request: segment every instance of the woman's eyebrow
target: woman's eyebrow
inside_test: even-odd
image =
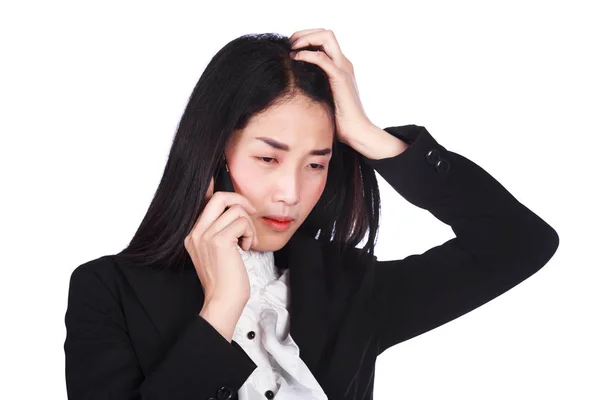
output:
[[[289,145],[277,141],[271,138],[267,137],[256,137],[254,138],[262,141],[272,147],[281,150],[285,151],[289,151],[290,149]],[[316,149],[309,152],[310,155],[316,155],[318,156],[323,155],[327,155],[331,153],[331,148],[327,148],[323,149]]]

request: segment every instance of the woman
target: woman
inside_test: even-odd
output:
[[[71,399],[224,399],[237,398],[372,399],[375,360],[384,350],[459,317],[509,290],[542,268],[557,250],[559,239],[555,230],[512,196],[500,183],[472,161],[441,146],[424,127],[409,125],[380,129],[367,118],[360,102],[352,67],[330,30],[312,29],[295,32],[290,38],[274,35],[246,35],[231,42],[216,54],[196,85],[179,124],[162,179],[146,215],[128,247],[118,254],[104,256],[81,265],[71,274],[65,343],[67,391]],[[373,253],[379,218],[379,195],[375,170],[403,197],[452,227],[456,237],[419,255],[379,262]],[[215,188],[215,174],[229,175],[234,192]],[[364,248],[354,247],[368,234]]]

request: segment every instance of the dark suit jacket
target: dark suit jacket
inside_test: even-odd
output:
[[[290,333],[301,349],[300,354],[330,399],[372,399],[376,357],[388,348],[446,323],[484,304],[528,278],[548,262],[558,248],[559,238],[555,230],[512,196],[502,185],[475,163],[439,144],[423,126],[407,125],[384,129],[411,145],[398,156],[368,162],[400,195],[416,206],[427,210],[454,230],[455,237],[422,253],[398,260],[376,261],[371,274],[361,275],[354,249],[341,255],[298,230],[286,245],[290,272]],[[72,273],[65,319],[67,334],[65,343],[67,391],[70,399],[185,399],[236,398],[238,390],[256,366],[236,342],[230,343],[199,315],[203,302],[203,291],[193,266],[179,273],[127,264],[116,255],[107,255],[80,265]],[[363,290],[357,292],[360,282]]]

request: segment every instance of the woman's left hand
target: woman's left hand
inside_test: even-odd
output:
[[[366,137],[371,131],[373,125],[366,115],[360,100],[352,63],[344,56],[332,31],[320,28],[303,30],[295,32],[290,38],[292,50],[297,53],[291,58],[296,61],[304,61],[314,63],[323,69],[328,76],[335,103],[336,111],[335,120],[339,140],[348,145],[369,141]],[[297,50],[309,46],[320,46],[324,51]]]

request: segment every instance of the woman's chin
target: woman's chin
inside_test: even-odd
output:
[[[265,252],[270,251],[276,251],[280,249],[285,246],[285,243],[265,243],[259,242],[259,244],[255,246],[256,245],[251,245],[250,248],[251,249],[255,251]]]

